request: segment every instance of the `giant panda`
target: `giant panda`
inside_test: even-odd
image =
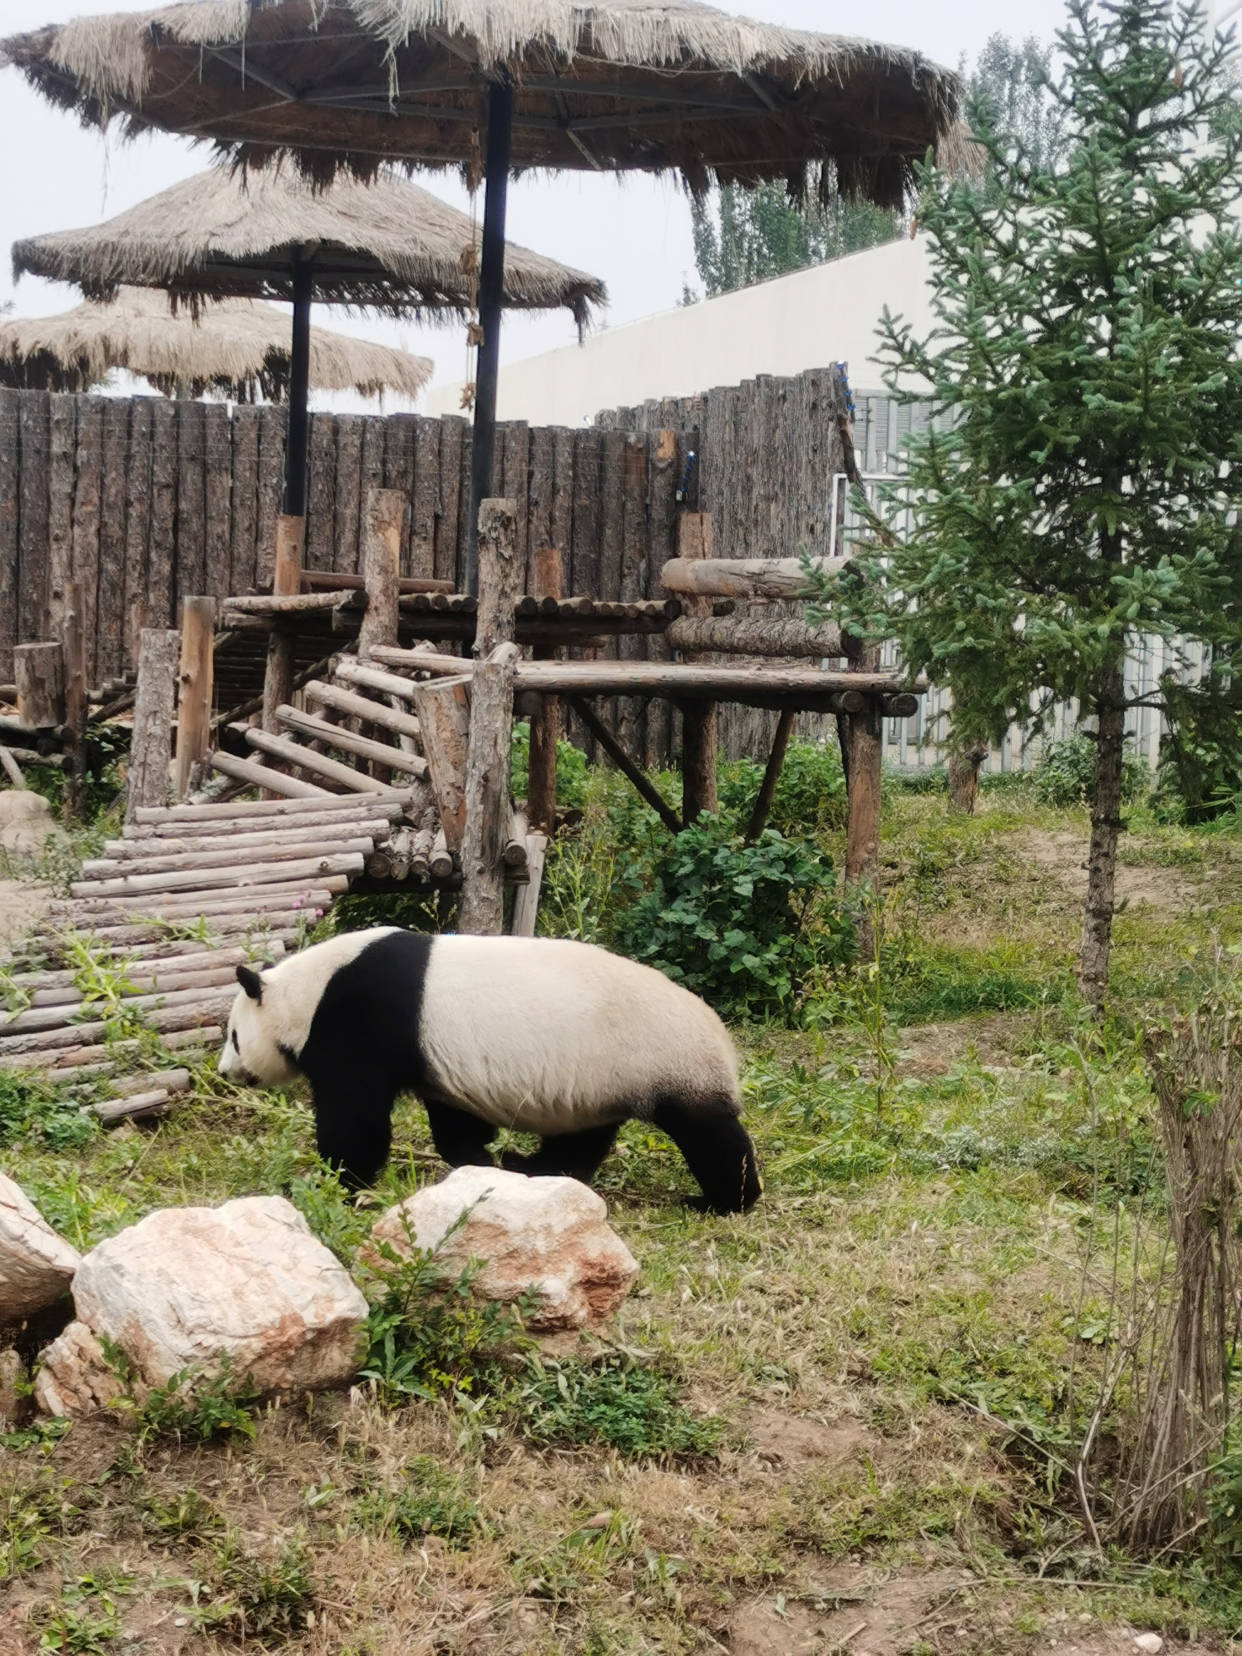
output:
[[[762,1191],[752,1144],[741,1123],[737,1055],[722,1022],[701,999],[650,968],[584,943],[553,939],[421,934],[380,926],[319,942],[260,972],[243,965],[219,1066],[221,1073],[275,1086],[304,1075],[311,1087],[319,1152],[353,1189],[373,1182],[389,1156],[393,1101],[407,1089],[423,1100],[436,1150],[450,1166],[493,1164],[489,1146],[500,1126],[540,1135],[542,1145],[529,1157],[506,1153],[501,1165],[530,1174],[564,1174],[589,1182],[605,1158],[624,1119],[653,1122],[674,1141],[702,1189],[701,1207],[720,1213],[745,1211]]]

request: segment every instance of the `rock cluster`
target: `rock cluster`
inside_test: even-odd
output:
[[[78,1415],[107,1406],[123,1391],[117,1352],[136,1390],[225,1371],[268,1394],[346,1385],[358,1373],[367,1302],[349,1275],[284,1198],[255,1196],[203,1208],[161,1209],[80,1256],[45,1223],[19,1186],[0,1174],[0,1328],[50,1308],[71,1288],[75,1317],[43,1352],[33,1391],[38,1405],[52,1415]],[[634,1284],[639,1266],[607,1221],[603,1199],[573,1179],[535,1178],[491,1168],[463,1168],[390,1210],[375,1224],[373,1237],[399,1255],[426,1249],[441,1280],[454,1283],[471,1262],[482,1262],[471,1288],[478,1298],[506,1303],[535,1299],[527,1324],[540,1336],[565,1336],[596,1327],[614,1311]],[[11,1383],[21,1371],[14,1353],[0,1353],[0,1417],[16,1409]],[[372,1246],[368,1259],[374,1269],[382,1252]]]

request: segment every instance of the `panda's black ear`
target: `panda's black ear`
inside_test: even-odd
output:
[[[237,980],[249,998],[257,1002],[261,1002],[263,985],[261,975],[250,967],[244,964],[239,964],[236,969]]]

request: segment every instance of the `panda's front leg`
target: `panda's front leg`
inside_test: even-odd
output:
[[[389,1157],[392,1136],[391,1117],[396,1091],[381,1080],[359,1075],[344,1068],[320,1070],[310,1078],[315,1117],[317,1149],[320,1157],[336,1171],[346,1189],[356,1190],[373,1184]]]

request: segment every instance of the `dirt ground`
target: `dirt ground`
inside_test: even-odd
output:
[[[50,888],[32,881],[0,879],[0,955],[8,952],[36,923],[52,902],[53,896]]]
[[[1123,843],[1116,878],[1116,897],[1119,904],[1145,904],[1160,908],[1182,910],[1200,899],[1201,886],[1183,870],[1164,866],[1132,866],[1123,861],[1126,847]],[[1085,899],[1087,880],[1087,839],[1078,832],[1029,830],[1018,842],[1018,850],[1061,884],[1077,905]]]

